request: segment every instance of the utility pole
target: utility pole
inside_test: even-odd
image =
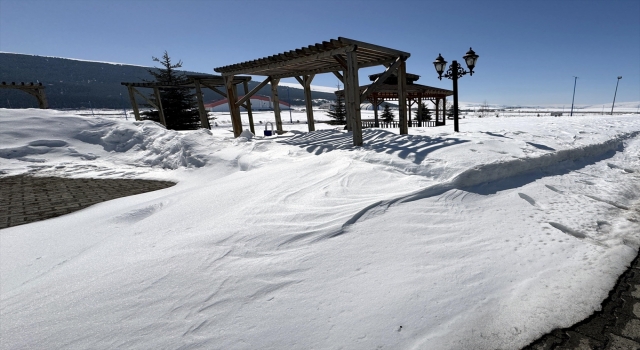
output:
[[[613,113],[617,92],[619,81],[622,77],[623,76],[618,76],[617,79],[616,89],[615,90],[614,97],[611,110],[611,115],[613,115]]]
[[[572,105],[570,115],[571,117],[573,113],[574,104],[575,94],[576,85],[578,77],[576,76],[574,76],[574,88],[573,92]]]

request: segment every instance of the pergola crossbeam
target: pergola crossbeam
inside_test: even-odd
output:
[[[8,85],[5,81],[0,84],[0,88],[19,90],[27,93],[36,98],[40,109],[48,109],[48,103],[45,92],[45,86],[42,85],[42,83],[38,83],[34,84],[33,82],[26,84],[23,81],[20,85],[13,82]]]

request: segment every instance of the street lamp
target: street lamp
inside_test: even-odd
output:
[[[617,90],[619,82],[619,81],[622,77],[623,76],[618,76],[617,79],[616,89],[615,90],[613,102],[612,104],[611,115],[613,115],[613,111],[615,103],[616,96],[617,94]]]
[[[445,74],[445,70],[447,62],[440,54],[433,63],[436,70],[439,76],[439,79],[442,80],[443,72],[445,78],[453,79],[454,105],[453,107],[454,111],[454,131],[459,133],[458,112],[458,89],[457,82],[458,78],[463,76],[466,74],[473,75],[473,70],[479,57],[471,48],[463,57],[469,70],[470,71],[466,71],[454,60]]]

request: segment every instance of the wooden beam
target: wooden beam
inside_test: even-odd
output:
[[[312,74],[320,74],[333,72],[338,71],[344,71],[345,69],[339,64],[319,68],[304,70],[292,70],[288,72],[279,73],[270,75],[270,77],[282,79],[283,78],[291,78],[296,76],[300,76]],[[385,59],[363,62],[359,63],[359,68],[363,68],[367,67],[383,65],[384,63],[388,63],[393,62],[393,59],[385,58]]]
[[[202,128],[211,129],[211,127],[208,118],[208,114],[206,110],[204,105],[202,91],[200,85],[200,83],[198,79],[194,79],[194,83],[195,87],[199,113]]]
[[[364,49],[368,49],[386,53],[391,54],[397,56],[405,56],[405,59],[409,57],[410,53],[405,52],[377,45],[364,42],[346,38],[339,38],[340,42],[351,44],[355,46],[360,46]]]
[[[273,106],[276,124],[276,127],[278,134],[282,134],[283,132],[281,116],[281,112],[279,102],[279,98],[277,89],[280,79],[273,79],[272,77],[271,82],[272,99],[274,106]]]
[[[227,92],[227,97],[230,113],[234,135],[235,138],[239,137],[242,132],[242,125],[240,112],[239,108],[236,104],[237,98],[235,88],[235,84],[233,84],[233,75],[229,76],[225,76],[225,85]]]
[[[246,108],[248,115],[250,127],[250,131],[255,135],[255,130],[252,112],[252,108],[250,98],[246,101]],[[248,89],[248,82],[244,80],[243,85],[245,97],[249,94]]]
[[[159,114],[160,122],[166,127],[168,126],[167,125],[162,105],[161,97],[160,93],[159,88],[155,87],[153,88],[156,101],[157,107]]]
[[[306,109],[308,128],[309,132],[315,131],[315,128],[313,112],[313,103],[311,95],[311,88],[310,90],[311,83],[315,75],[304,76],[303,82],[305,98]]]
[[[304,87],[305,83],[304,82],[304,75],[302,78],[297,76],[293,77]]]
[[[204,82],[200,82],[201,84],[202,85],[212,90],[226,98],[227,98],[227,94],[224,92],[218,89],[214,86],[208,84]]]
[[[246,92],[244,97],[238,101],[237,105],[239,106],[249,100],[256,93],[270,82],[270,78],[267,77],[265,80],[251,90],[251,91],[247,93]],[[245,91],[248,85],[245,81],[243,84],[244,86],[246,83],[245,89]]]
[[[400,134],[408,134],[407,116],[406,85],[406,62],[403,60],[398,68],[398,94],[399,116],[399,124]]]
[[[276,62],[268,64],[264,64],[251,67],[245,67],[229,72],[222,73],[222,76],[236,75],[238,74],[259,75],[260,72],[268,71],[273,69],[282,68],[289,66],[293,66],[301,63],[310,62],[324,58],[342,54],[353,51],[357,48],[354,44],[347,46],[331,50],[325,51],[315,54]]]
[[[390,66],[386,68],[385,72],[381,75],[371,84],[367,88],[360,96],[361,103],[367,99],[371,93],[375,92],[378,87],[392,74],[397,71],[397,69],[402,62],[403,62],[402,57],[398,57]]]
[[[152,101],[147,97],[141,93],[136,89],[133,86],[132,88],[136,94],[137,93],[140,96],[148,103],[153,107],[157,109],[159,109],[158,105]]]
[[[135,100],[134,88],[130,86],[127,87],[129,96],[134,113],[135,118],[136,122],[141,120],[138,106],[136,99]]]
[[[345,71],[348,69],[346,60],[339,55],[332,56]]]
[[[363,146],[362,129],[360,111],[360,100],[358,74],[358,66],[357,55],[355,51],[351,51],[347,53],[347,72],[345,81],[348,81],[348,87],[349,93],[346,99],[347,107],[347,113],[351,115],[353,133],[353,142],[354,146]]]
[[[342,81],[344,85],[344,79],[343,75],[336,71],[331,72],[338,78],[341,83]]]

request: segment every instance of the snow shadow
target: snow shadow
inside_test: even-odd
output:
[[[616,149],[603,150],[603,152],[598,154],[592,154],[578,158],[558,159],[557,163],[550,165],[532,169],[528,171],[508,177],[471,186],[461,186],[461,189],[470,192],[483,195],[489,195],[502,191],[521,187],[546,177],[553,176],[561,176],[569,173],[611,158],[619,151],[623,151],[623,145],[620,143]],[[561,153],[557,158],[562,158]],[[534,163],[535,159],[530,162]],[[486,171],[490,169],[483,169]]]
[[[429,153],[447,147],[469,142],[468,140],[463,140],[456,138],[431,137],[416,135],[399,135],[385,130],[375,129],[363,130],[363,148],[371,150],[379,153],[394,154],[401,158],[411,160],[417,164],[421,164]],[[309,152],[317,155],[335,150],[354,150],[352,136],[351,132],[343,132],[335,130],[322,130],[298,135],[279,142],[300,147]]]

